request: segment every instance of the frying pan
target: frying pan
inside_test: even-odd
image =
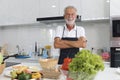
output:
[[[19,55],[17,54],[13,54],[15,55],[10,55],[3,58],[3,62],[2,62],[3,64],[5,60],[11,57],[15,57]]]

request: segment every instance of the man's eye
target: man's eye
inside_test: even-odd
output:
[[[75,14],[67,14],[69,17],[71,15],[72,16]]]

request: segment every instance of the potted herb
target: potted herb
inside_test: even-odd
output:
[[[5,63],[3,61],[3,55],[0,51],[0,73],[1,75],[5,67]]]

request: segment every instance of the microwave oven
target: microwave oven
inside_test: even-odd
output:
[[[120,20],[112,20],[112,37],[120,37]]]
[[[110,20],[110,35],[111,47],[120,47],[120,16],[116,16],[118,17],[111,17]]]

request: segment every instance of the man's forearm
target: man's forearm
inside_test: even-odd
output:
[[[80,40],[76,41],[65,41],[65,44],[72,47],[81,48],[85,48],[86,46],[86,41]]]
[[[61,40],[58,38],[55,39],[54,43],[54,47],[57,48],[70,48],[74,47],[79,48],[85,48],[86,46],[86,39],[84,37],[80,37],[77,41],[71,41],[65,40]]]
[[[68,48],[72,47],[64,42],[67,40],[59,40],[61,41],[56,41],[54,44],[55,48]]]
[[[79,47],[77,41],[65,41],[65,44],[72,47]]]

